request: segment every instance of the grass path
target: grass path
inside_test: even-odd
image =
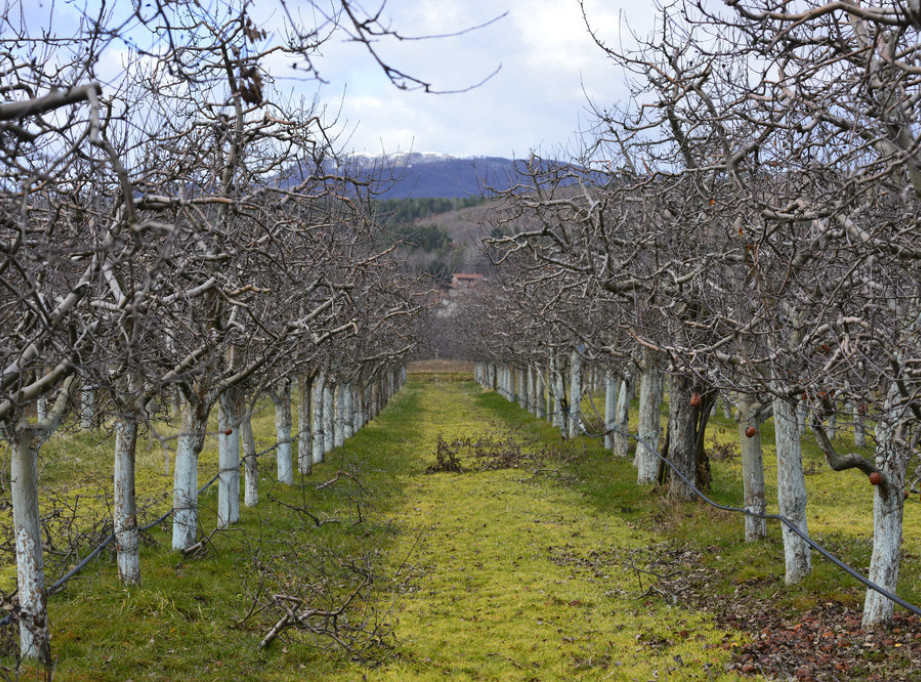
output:
[[[700,613],[668,605],[657,595],[647,596],[651,578],[631,566],[647,564],[633,553],[658,541],[631,523],[631,505],[640,507],[649,494],[633,484],[629,463],[614,464],[594,443],[563,444],[552,427],[471,382],[428,379],[409,382],[386,410],[294,487],[275,483],[272,456],[260,464],[260,506],[242,511],[240,524],[215,536],[205,555],[185,558],[169,551],[169,526],[153,530],[142,548],[143,585],[130,588],[119,587],[113,561],[99,562],[51,599],[52,646],[58,680],[356,680],[387,681],[430,680],[734,680],[723,668],[730,654],[721,644],[739,635],[721,630]],[[334,604],[356,579],[328,562],[333,557],[369,557],[377,564],[375,590],[378,611],[391,623],[398,642],[376,667],[353,661],[322,638],[290,630],[264,650],[258,644],[280,615],[256,606],[272,594],[303,594],[308,604],[328,593]],[[429,474],[439,436],[449,442],[458,438],[516,439],[525,449],[548,446],[579,456],[579,465],[546,464],[537,475],[529,468]],[[139,495],[162,490],[162,462],[154,452],[141,466]],[[83,436],[62,436],[61,457],[47,457],[48,480],[66,468]],[[110,446],[102,442],[79,452],[92,469],[104,473],[110,465]],[[202,530],[213,528],[216,494],[213,489],[200,498]],[[261,408],[254,425],[263,440],[274,433],[271,406]],[[361,486],[347,478],[334,485],[317,487],[343,470],[355,472]],[[209,448],[202,456],[203,475],[217,460]],[[356,502],[365,506],[360,522],[356,522]],[[21,679],[41,679],[32,668]],[[319,527],[314,519],[337,520]]]
[[[552,437],[549,429],[492,393],[483,393],[472,383],[409,383],[402,398],[416,402],[415,431],[405,443],[406,467],[400,477],[401,502],[391,511],[400,536],[391,550],[391,560],[411,555],[401,577],[404,592],[396,602],[395,629],[401,643],[397,657],[377,670],[325,670],[331,679],[406,680],[561,680],[736,679],[722,673],[726,652],[714,646],[724,635],[698,615],[642,598],[641,576],[623,566],[631,550],[652,541],[616,516],[586,506],[579,491],[550,478],[519,469],[463,473],[424,474],[424,468],[433,462],[437,438],[513,437],[526,441],[537,436]]]

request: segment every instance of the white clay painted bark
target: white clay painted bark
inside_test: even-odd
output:
[[[786,400],[774,397],[773,407],[778,476],[778,512],[797,526],[803,534],[808,535],[806,512],[807,501],[802,459],[798,420],[794,406]],[[808,544],[784,525],[783,536],[785,563],[785,580],[787,584],[794,584],[799,582],[811,572],[811,553]]]
[[[695,498],[695,494],[691,487],[683,480],[681,476],[696,485],[696,462],[697,444],[696,433],[697,409],[690,404],[694,380],[684,375],[670,375],[669,380],[669,433],[668,458],[674,468],[669,477],[669,496],[677,499],[690,500]]]
[[[759,514],[765,514],[766,508],[765,485],[760,421],[755,413],[758,404],[748,396],[740,395],[735,400],[742,465],[744,504],[748,511]],[[767,520],[745,516],[745,539],[750,542],[765,539],[767,535]],[[747,437],[749,427],[756,429],[753,437]]]
[[[325,375],[321,372],[316,377],[314,381],[312,394],[312,464],[322,463],[325,453],[325,406],[324,402],[325,390]],[[312,473],[312,466],[311,469],[308,473]]]
[[[605,373],[605,426],[604,447],[609,450],[613,450],[613,434],[612,430],[615,425],[618,380],[616,375],[612,370],[608,369]]]
[[[894,384],[888,394],[883,418],[878,422],[876,429],[876,465],[884,478],[884,484],[874,487],[874,524],[873,547],[868,579],[891,592],[896,593],[900,566],[903,526],[905,475],[912,452],[906,444],[908,438],[904,428],[910,419],[907,408],[897,404],[900,397],[898,389]],[[891,625],[894,605],[892,601],[875,591],[868,589],[866,593],[861,627],[871,630],[882,629]]]
[[[364,412],[363,405],[363,392],[359,383],[352,384],[352,409],[353,435],[359,432],[363,426],[363,416]]]
[[[249,507],[255,507],[258,503],[259,496],[258,487],[258,463],[254,436],[251,423],[251,414],[248,409],[240,424],[240,438],[242,451],[244,474],[244,506]]]
[[[226,528],[239,520],[240,508],[240,449],[239,426],[242,420],[243,408],[242,395],[238,388],[230,388],[221,395],[220,401],[218,442],[219,446],[219,463],[217,524],[218,528]]]
[[[196,542],[198,527],[198,459],[204,443],[207,415],[207,411],[198,399],[193,404],[184,398],[181,402],[181,430],[177,440],[177,447],[174,468],[174,484],[172,549],[177,550],[188,548]]]
[[[80,417],[81,415],[81,428],[90,430],[93,426],[93,422],[95,415],[95,395],[92,387],[84,385],[80,390],[81,406]]]
[[[334,434],[334,444],[336,448],[344,446],[345,436],[345,402],[346,384],[339,382],[336,386],[334,395],[335,399]]]
[[[615,456],[627,458],[629,454],[630,440],[628,435],[629,431],[629,415],[634,389],[633,374],[632,370],[627,370],[623,375],[618,393],[615,411],[614,427],[615,431],[612,435],[612,449]]]
[[[273,399],[275,410],[275,422],[277,449],[276,448],[277,480],[283,484],[294,485],[294,472],[292,438],[292,417],[290,381],[282,380],[277,387]]]
[[[551,371],[554,414],[554,424],[560,431],[563,436],[567,435],[568,423],[568,410],[563,409],[566,403],[564,382],[563,375],[558,360],[557,354],[554,350],[551,355]]]
[[[324,402],[323,417],[324,425],[323,429],[324,433],[324,455],[332,450],[335,446],[335,435],[334,430],[335,410],[334,392],[335,388],[331,380],[326,380],[324,387],[323,398]]]
[[[351,382],[347,382],[341,386],[342,398],[342,418],[343,442],[351,437],[354,433],[354,405],[353,386]]]
[[[855,404],[853,411],[854,445],[858,448],[863,448],[867,446],[866,435],[865,415],[863,413],[865,408]]]
[[[581,433],[581,404],[583,391],[582,388],[582,360],[581,355],[576,349],[570,352],[570,384],[568,437],[571,439],[577,436]]]
[[[313,417],[312,412],[313,408],[312,401],[313,391],[312,380],[305,375],[301,375],[297,380],[298,394],[298,442],[297,446],[298,460],[298,470],[301,475],[309,475],[312,471],[313,446],[312,439]]]
[[[518,404],[522,409],[529,410],[530,408],[530,402],[528,394],[527,373],[526,369],[520,367],[515,369],[517,378],[517,400]]]
[[[535,416],[541,419],[545,418],[546,414],[546,388],[542,368],[539,364],[535,369]]]
[[[658,453],[661,428],[660,419],[660,410],[663,399],[664,385],[664,373],[661,365],[662,361],[654,352],[647,350],[640,378],[640,397],[638,427],[638,439],[634,463],[637,469],[638,484],[654,482],[658,467]]]
[[[137,421],[130,417],[119,417],[115,423],[114,498],[113,521],[118,570],[121,583],[125,585],[135,585],[141,583],[141,575],[139,555],[139,538],[135,492],[135,466],[137,435]]]
[[[50,648],[44,571],[38,497],[37,449],[33,445],[33,431],[27,427],[18,429],[11,443],[11,496],[13,512],[17,576],[17,595],[20,608],[20,653],[23,658],[50,660]]]

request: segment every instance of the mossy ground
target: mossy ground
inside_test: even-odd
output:
[[[822,561],[805,585],[784,589],[779,531],[773,527],[768,543],[743,544],[741,518],[697,504],[674,505],[651,487],[637,487],[630,462],[614,459],[590,438],[564,443],[550,427],[448,368],[414,377],[387,410],[294,487],[276,484],[271,454],[262,460],[261,504],[244,511],[239,526],[215,536],[206,555],[187,559],[169,550],[168,527],[153,529],[142,551],[143,586],[120,588],[110,554],[98,561],[50,602],[57,679],[72,680],[180,679],[557,680],[740,679],[723,670],[739,632],[722,630],[706,615],[648,591],[655,579],[644,572],[643,554],[650,545],[671,541],[703,547],[715,592],[729,593],[747,581],[792,612],[832,596],[856,602],[862,590]],[[347,558],[374,566],[374,589],[355,604],[355,616],[392,628],[391,648],[364,652],[361,662],[324,639],[289,631],[263,650],[258,644],[278,617],[264,611],[244,617],[268,593],[309,587],[333,605],[355,586],[356,575],[342,567]],[[862,477],[824,471],[817,453],[807,450],[807,466],[816,465],[810,477],[810,528],[861,569],[867,563],[872,490]],[[43,481],[61,497],[85,495],[87,515],[104,510],[106,472],[111,468],[111,441],[102,435],[64,434],[43,456]],[[526,445],[553,444],[561,460],[539,468],[427,474],[439,438],[513,437]],[[138,494],[166,507],[169,483],[159,442],[151,442],[139,460]],[[907,562],[903,570],[904,597],[918,597],[918,522],[910,507],[906,519]],[[738,461],[714,461],[714,496],[722,502],[739,503]],[[263,446],[272,442],[271,406],[262,405],[253,424]],[[213,527],[215,491],[202,496],[202,530]],[[736,437],[735,425],[716,420],[713,431],[726,444]],[[217,460],[210,447],[202,456],[202,482]],[[319,490],[315,484],[331,479],[341,470],[356,476]],[[769,483],[774,466],[765,432]],[[38,670],[26,670],[25,679],[38,677]]]

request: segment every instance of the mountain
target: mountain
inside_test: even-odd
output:
[[[429,152],[412,152],[385,157],[374,157],[366,155],[354,155],[345,157],[335,171],[339,174],[369,182],[377,199],[428,198],[461,198],[505,191],[527,182],[524,172],[527,166],[526,161],[494,157],[460,158]],[[559,162],[541,161],[542,169],[560,166]]]

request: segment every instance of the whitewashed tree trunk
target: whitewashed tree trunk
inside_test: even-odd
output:
[[[854,441],[855,447],[859,448],[863,448],[867,446],[866,437],[866,432],[865,417],[862,413],[863,409],[859,405],[855,404],[852,411],[853,417]]]
[[[114,497],[113,523],[119,576],[122,585],[136,585],[141,583],[141,575],[139,555],[139,537],[135,491],[135,465],[138,424],[135,418],[128,416],[118,418],[115,423]]]
[[[536,402],[537,402],[535,389],[534,370],[533,365],[529,364],[526,365],[525,374],[527,405],[527,410],[533,414],[536,414]]]
[[[219,444],[219,463],[217,524],[218,528],[226,528],[239,520],[240,508],[240,446],[239,427],[244,412],[242,394],[238,388],[231,388],[224,391],[220,398],[218,446]]]
[[[616,429],[612,436],[612,449],[615,456],[626,458],[629,454],[630,440],[628,436],[629,430],[629,413],[634,390],[634,375],[632,370],[626,370],[623,375],[615,408],[614,428]]]
[[[37,419],[40,423],[46,420],[48,416],[47,398],[44,395],[39,397],[36,401],[36,411]]]
[[[663,399],[664,385],[664,373],[661,365],[662,361],[654,352],[647,350],[645,354],[645,360],[640,379],[640,397],[638,427],[638,439],[634,463],[638,472],[637,477],[640,484],[654,482],[658,468],[658,453],[661,428],[660,419],[660,410]]]
[[[320,372],[314,379],[312,395],[312,461],[310,469],[307,473],[312,473],[312,464],[317,464],[322,462],[325,454],[325,406],[324,402],[326,378],[324,373]]]
[[[571,439],[579,435],[581,430],[581,404],[583,391],[582,386],[582,361],[581,354],[576,350],[572,350],[570,354],[570,394],[569,401],[570,407],[569,414],[568,437]]]
[[[48,621],[38,496],[37,448],[33,446],[34,430],[27,427],[17,429],[11,443],[11,493],[13,512],[17,575],[17,594],[20,610],[20,653],[23,658],[50,660],[50,638]]]
[[[516,368],[517,384],[517,400],[518,404],[522,409],[529,410],[530,408],[530,402],[528,394],[527,373],[526,369],[520,367]]]
[[[696,483],[696,461],[697,449],[695,408],[690,404],[693,387],[693,380],[683,375],[671,375],[669,379],[669,431],[668,458],[674,468],[669,477],[669,496],[677,499],[688,500],[694,499],[695,493],[676,472],[682,474],[689,482]]]
[[[897,404],[900,398],[897,386],[893,385],[889,391],[883,416],[876,426],[876,465],[883,476],[884,483],[874,487],[874,524],[873,547],[868,579],[891,592],[896,593],[900,563],[903,526],[904,500],[903,495],[907,467],[912,453],[906,442],[908,438],[904,428],[910,416],[906,407]],[[891,625],[894,603],[874,590],[868,589],[866,593],[861,627],[871,630],[886,628]]]
[[[276,448],[277,480],[285,485],[294,485],[294,475],[293,452],[291,435],[292,431],[291,388],[289,380],[281,380],[272,395],[275,409]]]
[[[38,451],[44,442],[59,425],[69,409],[75,380],[72,376],[64,380],[54,405],[44,420],[31,426],[24,416],[18,425],[4,424],[0,433],[10,445],[11,502],[13,509],[13,531],[16,560],[17,582],[17,597],[19,604],[20,656],[25,659],[39,659],[46,665],[51,665],[50,641],[41,534],[41,526],[38,493]]]
[[[335,392],[334,394],[335,387],[331,381],[327,380],[324,386],[323,398],[324,402],[323,416],[324,422],[324,455],[332,450],[335,446],[335,435],[334,431],[335,413]]]
[[[199,456],[204,444],[207,419],[207,409],[201,400],[190,402],[183,397],[181,404],[181,430],[177,440],[177,446],[174,469],[174,483],[172,549],[177,550],[188,548],[196,542],[198,527],[198,466]]]
[[[831,440],[835,439],[837,432],[837,405],[833,402],[835,409],[827,418],[825,422],[825,429],[827,437]]]
[[[312,402],[313,392],[312,379],[305,375],[301,375],[297,380],[298,392],[298,470],[301,475],[308,475],[312,473],[313,446],[312,438],[313,418],[313,407]]]
[[[360,382],[357,382],[352,385],[352,411],[353,435],[357,434],[362,429],[363,409],[362,403],[363,399],[363,396]]]
[[[568,425],[567,420],[568,410],[563,409],[565,402],[564,384],[562,372],[558,364],[557,353],[552,350],[550,359],[551,369],[553,413],[554,419],[553,423],[560,431],[562,435],[566,435]]]
[[[618,380],[616,375],[612,370],[608,369],[605,373],[605,424],[604,447],[609,450],[613,450],[613,434],[612,430],[615,425]]]
[[[800,436],[801,437],[806,434],[808,421],[809,407],[806,400],[799,399],[797,401],[795,415],[796,413],[796,419],[797,429]]]
[[[95,395],[94,390],[91,386],[83,385],[80,390],[81,404],[80,414],[81,420],[81,429],[91,429],[93,426],[93,422],[95,414]]]
[[[792,404],[783,399],[774,397],[773,406],[778,477],[778,505],[779,513],[787,518],[801,530],[803,534],[808,535],[806,511],[807,498],[803,470],[798,417]],[[799,582],[811,572],[811,553],[808,544],[792,531],[783,525],[783,537],[785,560],[785,580],[787,584],[794,584]]]
[[[354,405],[353,386],[351,382],[341,385],[342,396],[343,416],[343,441],[352,437],[354,433]]]
[[[546,388],[542,368],[539,364],[534,370],[535,388],[535,416],[541,419],[545,418],[546,414]]]
[[[346,385],[342,383],[337,383],[335,391],[334,443],[336,448],[344,446],[345,404],[344,394],[346,391]]]
[[[244,472],[244,505],[251,508],[257,506],[259,497],[258,484],[258,461],[256,455],[256,446],[251,421],[251,410],[248,409],[240,424],[240,437],[242,452]]]
[[[765,484],[761,435],[761,422],[756,413],[757,403],[748,396],[739,395],[735,401],[737,413],[742,469],[744,504],[746,510],[759,514],[764,514],[766,510]],[[767,524],[765,519],[745,516],[745,539],[750,542],[765,539],[767,535]],[[755,428],[755,435],[749,439],[747,432],[749,427]]]

